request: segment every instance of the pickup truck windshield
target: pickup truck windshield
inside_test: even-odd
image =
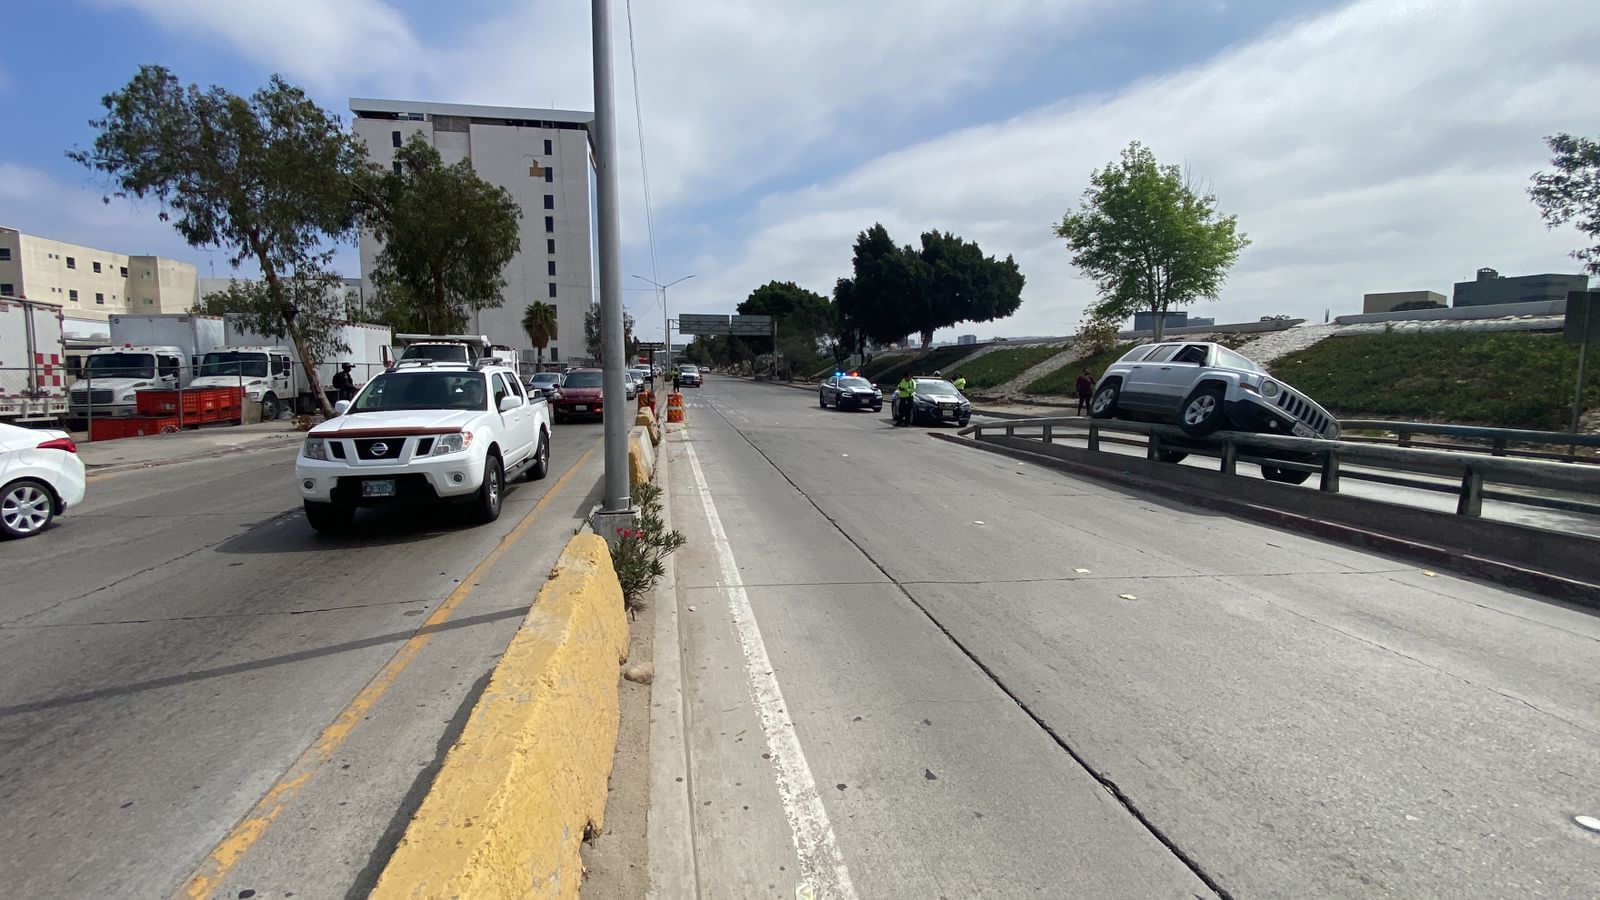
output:
[[[204,355],[198,371],[198,376],[238,376],[256,378],[266,377],[268,373],[267,355],[260,353],[211,352]]]
[[[349,413],[401,410],[463,410],[482,411],[487,408],[487,393],[484,374],[475,372],[391,372],[380,375],[357,397]]]
[[[87,377],[96,378],[127,378],[150,379],[156,377],[156,367],[154,355],[135,353],[90,354],[85,365]]]

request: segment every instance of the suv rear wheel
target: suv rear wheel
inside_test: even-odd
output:
[[[1120,382],[1110,381],[1100,387],[1095,393],[1090,403],[1090,414],[1092,418],[1106,419],[1115,417],[1118,412],[1118,403],[1120,391]]]
[[[1225,424],[1225,417],[1223,407],[1223,390],[1214,386],[1206,386],[1195,391],[1185,400],[1180,418],[1179,425],[1185,433],[1195,436],[1204,436],[1215,432]]]
[[[1302,484],[1309,479],[1312,473],[1300,470],[1281,468],[1276,466],[1262,465],[1261,470],[1262,477],[1269,481],[1298,485]]]

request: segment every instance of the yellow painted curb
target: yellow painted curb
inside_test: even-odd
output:
[[[605,541],[595,534],[574,536],[496,668],[487,687],[373,890],[371,898],[446,898],[579,897],[582,878],[580,847],[587,826],[601,829],[619,724],[618,665],[627,655],[628,633],[621,589]]]

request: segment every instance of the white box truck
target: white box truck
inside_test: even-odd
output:
[[[0,298],[0,421],[18,424],[55,421],[68,413],[68,377],[62,308],[53,304],[10,297]]]
[[[279,410],[287,408],[304,414],[315,411],[318,405],[291,339],[268,336],[252,330],[241,316],[224,316],[224,345],[201,356],[193,387],[243,386],[247,398],[262,404],[262,419],[275,418]],[[339,327],[339,340],[351,349],[318,364],[317,371],[323,390],[331,392],[333,377],[345,363],[351,364],[354,381],[359,386],[384,369],[383,351],[390,343],[390,328],[362,323],[345,323]]]
[[[110,318],[110,346],[90,352],[85,359],[82,377],[70,389],[70,414],[73,419],[133,416],[136,412],[136,395],[139,390],[178,389],[188,386],[201,355],[223,344],[223,321],[221,317],[190,314],[167,314],[159,315],[115,315]]]

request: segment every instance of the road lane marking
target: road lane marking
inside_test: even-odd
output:
[[[393,685],[455,611],[472,593],[479,577],[500,560],[531,528],[551,498],[555,496],[599,448],[598,442],[587,451],[545,492],[532,508],[467,575],[359,693],[320,734],[230,832],[214,848],[181,888],[179,896],[197,899],[211,897],[237,862],[259,841],[296,796],[348,738],[355,727]]]
[[[798,855],[803,888],[813,888],[817,897],[833,900],[853,900],[857,897],[846,865],[802,749],[765,646],[729,542],[692,443],[683,444],[708,523],[722,583],[744,655],[748,680],[775,769],[777,786]]]

